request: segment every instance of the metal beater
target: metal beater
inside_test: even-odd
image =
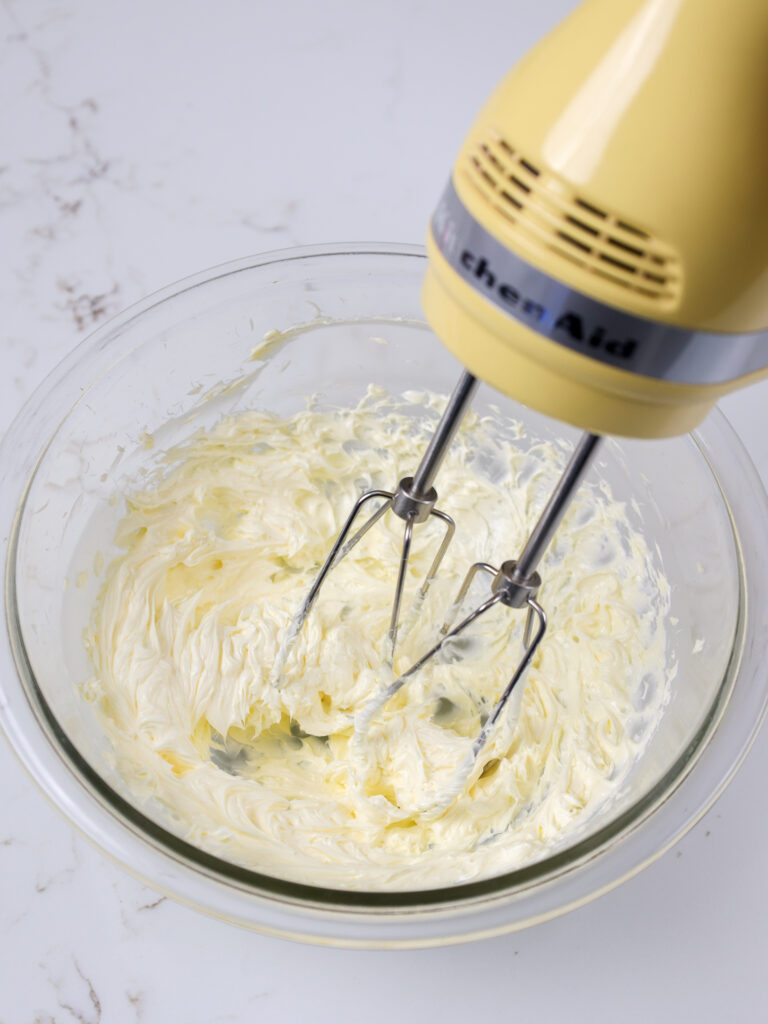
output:
[[[518,559],[506,561],[498,569],[485,562],[474,563],[464,578],[447,621],[443,625],[438,642],[393,682],[386,684],[356,717],[355,728],[358,735],[366,732],[374,715],[432,658],[499,602],[513,609],[527,608],[527,615],[523,639],[523,653],[505,689],[472,745],[470,754],[459,770],[462,778],[468,776],[509,700],[514,688],[525,672],[543,638],[546,628],[546,613],[537,600],[541,579],[536,569],[594,455],[600,439],[596,434],[584,433]],[[306,620],[328,575],[389,509],[406,522],[385,653],[385,662],[391,665],[396,645],[405,579],[415,524],[425,522],[431,514],[446,524],[447,529],[416,599],[416,612],[437,573],[455,531],[454,519],[434,507],[438,497],[433,482],[478,384],[477,379],[465,371],[461,376],[447,404],[437,428],[414,476],[403,478],[394,492],[375,489],[363,493],[355,503],[334,544],[295,618],[289,634],[292,644]],[[459,612],[473,581],[480,572],[491,576],[491,595],[451,630],[451,621]],[[376,498],[385,500],[348,541],[348,536],[361,509]]]
[[[333,546],[292,623],[279,660],[279,671],[284,663],[288,648],[294,643],[310,612],[328,575],[389,510],[404,521],[404,535],[395,588],[390,624],[385,643],[384,662],[391,665],[395,653],[406,574],[411,551],[414,527],[434,516],[446,526],[445,533],[417,596],[414,611],[418,610],[437,574],[455,532],[455,522],[449,515],[435,507],[438,497],[433,482],[478,385],[477,378],[464,371],[450,397],[437,427],[414,475],[402,479],[393,492],[374,488],[362,494],[355,503]],[[364,507],[377,499],[384,499],[382,503],[355,533],[347,540],[357,517]]]
[[[537,599],[542,580],[536,569],[566,512],[574,493],[583,479],[593,459],[601,439],[596,435],[586,432],[578,443],[545,508],[530,535],[518,559],[506,561],[498,569],[486,562],[477,562],[471,566],[462,583],[447,620],[442,627],[438,642],[396,679],[384,687],[362,710],[356,718],[355,727],[357,732],[365,734],[374,715],[431,659],[494,606],[501,603],[513,609],[526,608],[527,613],[523,636],[523,653],[502,694],[474,741],[451,786],[433,806],[442,806],[460,792],[473,769],[483,748],[507,705],[514,689],[527,669],[545,634],[547,623],[545,611]],[[451,623],[458,613],[475,578],[480,573],[486,573],[491,579],[490,596],[451,629]]]

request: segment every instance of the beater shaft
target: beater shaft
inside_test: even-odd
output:
[[[536,568],[544,552],[548,546],[567,509],[574,492],[590,465],[596,448],[601,440],[600,436],[585,432],[581,438],[570,460],[538,521],[533,529],[517,562],[517,572],[526,579]]]
[[[464,370],[449,399],[440,421],[413,477],[413,490],[416,494],[425,495],[431,487],[445,455],[454,437],[469,404],[478,386],[478,379],[468,372]]]

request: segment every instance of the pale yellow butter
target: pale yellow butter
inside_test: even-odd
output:
[[[591,486],[578,496],[540,569],[550,627],[525,681],[518,714],[507,715],[482,756],[487,773],[438,818],[415,811],[447,785],[519,658],[523,613],[495,608],[452,660],[430,663],[374,720],[368,734],[352,744],[353,718],[387,677],[380,660],[389,618],[403,523],[390,513],[330,577],[277,682],[271,672],[281,642],[315,572],[362,488],[391,486],[414,469],[444,398],[411,395],[400,404],[373,387],[359,408],[337,411],[310,408],[286,420],[260,412],[244,413],[168,456],[168,471],[149,488],[131,495],[87,641],[96,671],[84,692],[96,703],[121,775],[137,800],[158,800],[171,814],[173,827],[210,852],[283,877],[344,888],[387,889],[431,887],[507,871],[543,856],[585,824],[618,789],[649,738],[669,693],[664,628],[669,589],[642,536],[628,527],[623,506],[612,500],[606,487]],[[467,568],[477,559],[498,563],[517,554],[565,460],[565,452],[548,443],[525,453],[516,440],[520,428],[470,416],[440,471],[440,505],[458,521],[457,535],[417,623],[404,626],[395,668],[403,670],[431,644]],[[407,592],[414,595],[434,554],[440,531],[427,525],[417,530]],[[637,709],[640,690],[653,692],[653,704]]]

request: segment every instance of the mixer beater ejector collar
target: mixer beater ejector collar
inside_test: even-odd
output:
[[[446,553],[455,532],[454,519],[435,507],[438,495],[432,483],[477,388],[478,380],[466,370],[461,376],[451,396],[425,453],[413,476],[403,478],[393,492],[373,488],[358,498],[294,620],[289,636],[289,643],[295,640],[317,599],[320,590],[328,575],[382,517],[390,510],[405,522],[403,541],[396,582],[390,624],[386,640],[385,659],[390,665],[394,657],[407,570],[410,556],[414,527],[434,516],[445,525],[445,533],[417,596],[416,609],[423,601]],[[361,510],[376,499],[384,499],[382,503],[353,535],[347,539]]]

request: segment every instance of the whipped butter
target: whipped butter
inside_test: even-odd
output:
[[[243,412],[166,454],[164,471],[129,497],[87,639],[95,673],[82,692],[96,706],[120,775],[134,798],[199,847],[259,871],[312,884],[361,889],[416,889],[487,877],[532,862],[573,838],[616,796],[658,721],[668,694],[664,625],[669,603],[667,584],[648,545],[604,483],[590,482],[580,490],[540,567],[549,628],[512,705],[493,734],[467,787],[447,809],[428,814],[429,800],[445,791],[520,657],[524,613],[498,605],[446,653],[429,664],[374,716],[364,735],[354,733],[354,718],[390,678],[382,662],[403,528],[402,520],[389,513],[331,574],[279,673],[272,672],[297,608],[356,498],[367,487],[391,488],[414,469],[445,399],[410,393],[398,400],[372,387],[359,406],[348,409],[308,408],[286,419],[266,412]],[[406,614],[442,536],[435,524],[416,529],[395,670],[403,671],[433,643],[467,569],[477,559],[496,564],[516,556],[566,461],[567,449],[550,443],[525,445],[515,424],[469,414],[438,476],[439,506],[457,520],[456,536],[417,619]],[[465,605],[467,612],[488,595],[488,579],[480,576]]]

